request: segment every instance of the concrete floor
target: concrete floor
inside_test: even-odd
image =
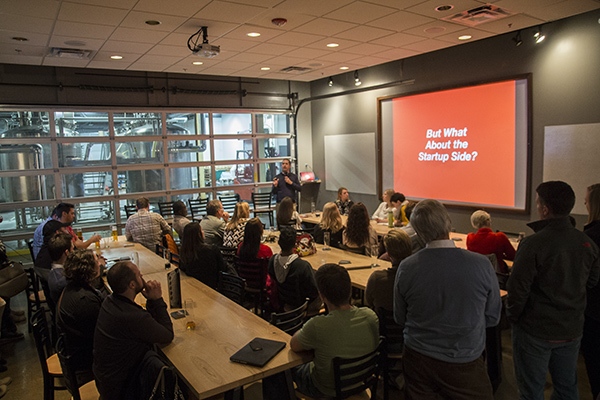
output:
[[[20,341],[1,346],[0,351],[3,357],[8,360],[8,371],[0,374],[0,378],[10,376],[14,379],[4,399],[11,400],[43,400],[43,384],[41,370],[32,334],[27,333],[27,323],[19,323],[17,329],[25,334],[25,339]],[[504,330],[502,334],[503,360],[503,380],[494,396],[496,400],[513,400],[518,398],[517,390],[512,363],[512,346],[510,338],[510,330]],[[589,384],[585,370],[583,360],[580,356],[578,368],[580,395],[580,400],[592,400]],[[250,400],[257,400],[261,398],[260,384],[252,384],[245,391],[245,399]],[[13,308],[25,310],[25,294],[19,294],[12,302]],[[61,400],[71,399],[67,391],[55,392],[55,400]],[[396,400],[403,400],[404,396],[399,391],[392,391],[390,398]],[[545,398],[549,399],[552,392],[552,385],[548,383],[545,392]],[[378,398],[382,398],[383,391],[379,389]]]

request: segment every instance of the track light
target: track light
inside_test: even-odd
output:
[[[545,35],[542,32],[541,26],[540,28],[539,26],[537,30],[534,34],[534,38],[536,43],[540,43],[545,39]]]
[[[329,87],[332,87],[334,83],[333,79],[331,78],[333,77],[329,77],[328,84]]]
[[[356,72],[355,70],[354,75],[355,86],[359,86],[363,83],[360,80],[359,75],[357,70]]]
[[[511,39],[515,42],[515,46],[518,47],[518,46],[522,45],[523,41],[522,40],[520,31],[518,31],[515,37]]]

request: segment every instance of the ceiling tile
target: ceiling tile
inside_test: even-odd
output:
[[[454,0],[447,2],[453,6],[452,9],[445,11],[437,11],[435,8],[443,4],[438,0],[429,0],[404,9],[407,11],[437,19],[451,16],[483,5],[482,3],[475,0]]]
[[[243,40],[257,43],[265,42],[275,37],[285,33],[285,31],[274,29],[267,28],[263,27],[259,27],[247,24],[243,24],[232,30],[223,36],[222,37],[235,40]],[[246,35],[253,32],[262,34],[258,37],[250,37]]]
[[[0,13],[0,26],[2,30],[22,31],[45,34],[50,34],[54,25],[54,19],[48,19],[25,16],[18,16],[10,14],[4,14]]]
[[[284,54],[296,48],[290,45],[283,45],[271,43],[263,43],[256,46],[249,50],[249,52],[261,54],[272,55],[279,55]]]
[[[454,32],[464,29],[464,26],[451,23],[443,21],[435,21],[409,29],[404,30],[403,33],[430,38],[434,38],[443,35]]]
[[[362,55],[364,56],[369,55],[376,54],[380,52],[387,51],[391,47],[374,44],[368,43],[363,43],[358,45],[357,45],[345,50],[348,53],[352,53]]]
[[[182,57],[186,57],[190,55],[190,51],[187,47],[183,45],[179,46],[163,45],[156,45],[145,54],[155,55],[174,56]]]
[[[45,46],[32,46],[25,45],[15,46],[10,43],[0,43],[0,54],[1,54],[13,57],[28,57],[32,56],[39,57],[45,56],[48,52],[48,48]]]
[[[43,61],[43,56],[29,56],[9,55],[3,52],[0,56],[0,63],[14,64],[31,65],[41,65]]]
[[[88,64],[88,68],[104,69],[108,69],[123,70],[127,69],[131,64],[130,62],[116,64],[108,61],[97,61],[93,60]]]
[[[304,0],[300,1],[296,0],[287,0],[274,7],[275,10],[285,12],[287,11],[301,13],[316,16],[322,16],[348,4],[352,3],[355,0],[338,0],[334,1],[312,0]]]
[[[109,57],[116,54],[115,52],[102,50],[95,54],[92,61],[103,62],[107,62],[113,65],[130,64],[134,62],[140,58],[140,54],[129,53],[125,52],[118,52],[118,55],[124,57],[120,60],[113,60]]]
[[[121,26],[124,27],[147,30],[154,32],[156,31],[171,32],[175,30],[188,19],[186,17],[163,15],[136,11],[131,11],[122,22]],[[151,26],[144,22],[149,20],[156,20],[161,22],[160,25]]]
[[[253,66],[253,63],[247,62],[236,61],[232,61],[231,59],[223,61],[217,65],[220,67],[227,69],[232,69],[239,70],[248,68]]]
[[[350,53],[340,52],[334,52],[317,58],[317,60],[322,60],[332,62],[346,62],[357,58],[360,57],[359,55]]]
[[[278,66],[282,67],[293,66],[299,66],[310,61],[304,58],[293,57],[285,55],[281,55],[283,56],[275,57],[269,60],[269,64]]]
[[[53,33],[54,35],[65,36],[74,36],[75,34],[83,38],[102,39],[107,39],[115,31],[114,27],[106,25],[101,25],[64,21],[57,21]]]
[[[338,38],[333,38],[329,37],[331,38],[326,38],[310,44],[305,47],[321,49],[326,49],[332,52],[340,51],[344,51],[348,49],[361,43],[361,42]],[[330,48],[326,45],[333,42],[339,45],[338,47]]]
[[[132,64],[126,69],[129,70],[147,71],[156,72],[161,72],[170,66],[166,66],[163,64],[150,64],[139,62],[137,62]]]
[[[230,2],[236,4],[245,4],[254,6],[258,6],[267,8],[275,6],[276,4],[281,2],[281,0],[232,0],[234,1],[226,0],[222,0],[225,2]]]
[[[544,22],[544,21],[525,15],[519,14],[512,16],[508,17],[495,21],[487,22],[476,26],[476,28],[484,31],[491,32],[496,34],[500,34],[509,32],[540,24]]]
[[[295,29],[295,31],[306,33],[317,33],[323,35],[332,36],[336,34],[347,30],[357,26],[356,24],[347,22],[324,18],[317,18]]]
[[[376,39],[393,34],[396,32],[368,26],[362,25],[357,27],[340,33],[334,36],[338,37],[362,42],[369,42]]]
[[[4,43],[11,44],[16,48],[20,46],[46,46],[49,40],[49,35],[42,34],[36,33],[25,33],[16,31],[0,30],[0,43]],[[16,41],[12,39],[14,37],[24,37],[28,39],[28,40],[24,42]]]
[[[140,11],[153,14],[189,17],[197,13],[211,1],[209,0],[196,0],[192,1],[186,0],[170,0],[166,1],[162,0],[139,0],[133,9],[136,11]]]
[[[493,33],[487,32],[482,30],[471,28],[464,28],[464,29],[450,33],[445,35],[439,36],[435,39],[446,41],[452,43],[456,45],[467,43],[493,36]],[[457,38],[462,35],[470,35],[472,38],[467,41],[462,41]]]
[[[85,4],[101,6],[106,7],[119,8],[129,10],[140,0],[70,0],[73,2]]]
[[[217,0],[214,0],[200,12],[192,17],[196,18],[237,23],[243,23],[257,16],[266,10],[266,8],[247,5],[235,4]]]
[[[355,2],[331,12],[326,15],[327,18],[335,19],[362,24],[375,20],[395,12],[396,9],[381,6],[359,1],[355,1]]]
[[[406,49],[402,48],[395,48],[379,53],[378,56],[384,58],[388,60],[397,60],[410,57],[419,54],[419,53],[413,50]]]
[[[291,31],[315,19],[315,17],[307,14],[291,12],[283,12],[276,9],[269,9],[250,19],[246,22],[249,24],[273,28],[283,31]],[[272,23],[273,18],[284,18],[288,21],[282,26],[277,26]]]
[[[310,48],[299,48],[286,53],[287,57],[288,56],[311,59],[320,57],[332,53],[329,51]]]
[[[220,38],[215,41],[211,41],[211,44],[222,46],[221,47],[222,50],[234,51],[238,52],[248,50],[259,44],[248,40],[235,40],[224,38]]]
[[[250,62],[257,63],[264,63],[268,60],[274,57],[272,56],[274,55],[261,54],[245,52],[243,53],[239,53],[231,57],[230,59],[234,61]]]
[[[56,0],[31,0],[27,1],[21,0],[2,0],[2,5],[0,9],[0,13],[5,14],[20,15],[37,17],[44,16],[48,18],[55,18],[58,14],[60,6],[60,1]]]
[[[397,33],[392,35],[388,36],[372,41],[371,43],[389,46],[396,47],[401,47],[407,44],[414,43],[420,41],[425,40],[425,38],[421,36],[410,35],[405,33]]]
[[[72,37],[60,36],[55,35],[50,39],[49,46],[52,47],[69,48],[91,50],[99,50],[105,42],[103,39],[84,39],[76,37]]]
[[[441,49],[449,46],[448,42],[444,42],[436,39],[427,39],[427,40],[411,44],[404,46],[405,49],[414,50],[420,52],[429,52]]]
[[[367,25],[395,31],[400,31],[428,23],[434,21],[434,19],[403,11],[399,11],[368,23]]]
[[[167,33],[165,32],[156,32],[144,30],[135,29],[127,28],[117,28],[114,32],[110,37],[111,40],[122,41],[129,41],[143,43],[148,43],[153,44],[159,42],[166,37]]]
[[[117,26],[121,23],[127,14],[126,10],[113,8],[62,2],[58,18],[57,20],[104,25]]]
[[[270,43],[289,45],[300,46],[304,46],[315,42],[324,38],[323,36],[296,32],[287,32],[268,41]]]
[[[84,60],[65,58],[46,56],[43,61],[41,65],[50,66],[71,67],[82,68],[86,67],[91,60]]]
[[[394,0],[366,0],[370,3],[378,4],[379,5],[397,9],[402,10],[423,2],[423,0],[400,0],[402,1]]]
[[[105,42],[101,49],[102,51],[111,52],[112,54],[119,53],[144,54],[154,46],[149,43],[142,43],[110,40]]]
[[[153,55],[147,53],[140,57],[137,61],[141,63],[154,64],[162,64],[168,66],[177,62],[181,60],[181,57],[175,56]]]

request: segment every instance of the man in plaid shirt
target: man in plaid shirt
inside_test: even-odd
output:
[[[137,213],[130,216],[126,223],[125,232],[127,240],[139,243],[154,252],[156,248],[156,244],[162,244],[162,236],[172,231],[171,228],[161,215],[153,212],[149,212],[149,201],[146,197],[141,197],[136,200]]]

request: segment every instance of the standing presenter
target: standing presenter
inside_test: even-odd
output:
[[[276,195],[277,206],[286,197],[290,197],[297,204],[297,192],[301,190],[301,186],[298,179],[297,175],[291,172],[290,173],[291,164],[290,159],[286,158],[282,160],[282,172],[275,177],[273,181],[272,194]]]

